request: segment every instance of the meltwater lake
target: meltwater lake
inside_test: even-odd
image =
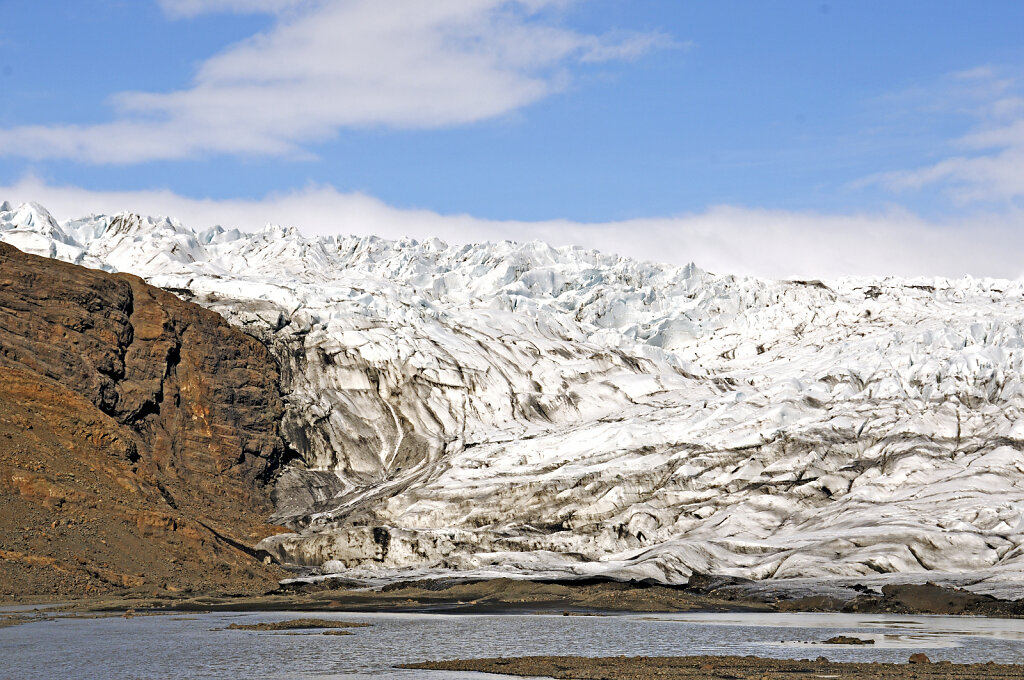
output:
[[[836,661],[876,661],[905,662],[912,652],[923,651],[934,661],[1024,663],[1024,620],[963,617],[829,614],[618,614],[609,616],[400,614],[249,613],[169,614],[95,618],[53,617],[39,611],[31,621],[0,629],[0,679],[48,679],[58,677],[88,677],[100,679],[155,679],[249,677],[285,679],[324,678],[371,678],[440,680],[507,677],[488,674],[395,669],[401,663],[459,658],[536,655],[664,655],[727,654],[787,658],[826,658]],[[316,630],[297,632],[224,630],[228,625],[278,621],[310,616],[372,624],[345,636],[324,635]],[[876,640],[874,645],[854,646],[821,645],[822,640],[841,634]]]

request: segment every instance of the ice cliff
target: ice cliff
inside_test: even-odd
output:
[[[176,221],[132,215],[94,216],[58,224],[40,205],[0,206],[0,238],[24,250],[111,271],[128,271],[215,311],[268,345],[281,364],[285,403],[284,434],[297,457],[276,482],[276,520],[294,529],[259,544],[284,562],[361,575],[395,575],[460,570],[482,574],[593,575],[683,582],[692,570],[765,578],[968,572],[992,581],[1024,581],[1024,285],[1019,281],[873,278],[827,281],[775,281],[711,274],[697,267],[656,265],[582,249],[509,242],[453,246],[437,241],[388,241],[371,237],[310,237],[276,226],[252,234],[215,228],[197,233]]]

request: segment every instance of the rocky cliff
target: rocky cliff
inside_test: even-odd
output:
[[[280,575],[247,547],[275,530],[262,523],[270,512],[269,483],[286,452],[278,430],[282,412],[278,367],[262,344],[229,325],[217,315],[127,275],[114,275],[28,254],[0,242],[0,596],[49,595],[67,596],[123,590],[263,590]]]

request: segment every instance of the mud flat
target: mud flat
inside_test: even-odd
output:
[[[304,618],[275,622],[264,622],[252,624],[231,624],[225,629],[234,630],[269,631],[319,629],[331,629],[365,627],[369,625],[365,623],[338,621],[323,619]]]
[[[784,660],[753,657],[717,656],[657,657],[615,657],[593,658],[566,656],[541,656],[537,657],[477,659],[405,664],[400,668],[424,670],[473,671],[518,676],[586,679],[625,680],[667,680],[760,678],[764,680],[829,677],[868,680],[896,678],[946,679],[961,678],[1024,678],[1024,665],[931,663],[927,662],[899,664],[887,663],[840,663],[823,660]]]

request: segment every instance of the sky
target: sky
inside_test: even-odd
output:
[[[177,217],[198,230],[215,224],[252,230],[271,222],[297,227],[308,234],[375,234],[387,237],[443,238],[451,242],[543,239],[727,273],[828,278],[841,275],[1022,276],[1024,261],[1024,3],[1013,1],[882,0],[688,2],[683,0],[87,0],[0,0],[0,200],[40,202],[60,219],[125,210]]]

